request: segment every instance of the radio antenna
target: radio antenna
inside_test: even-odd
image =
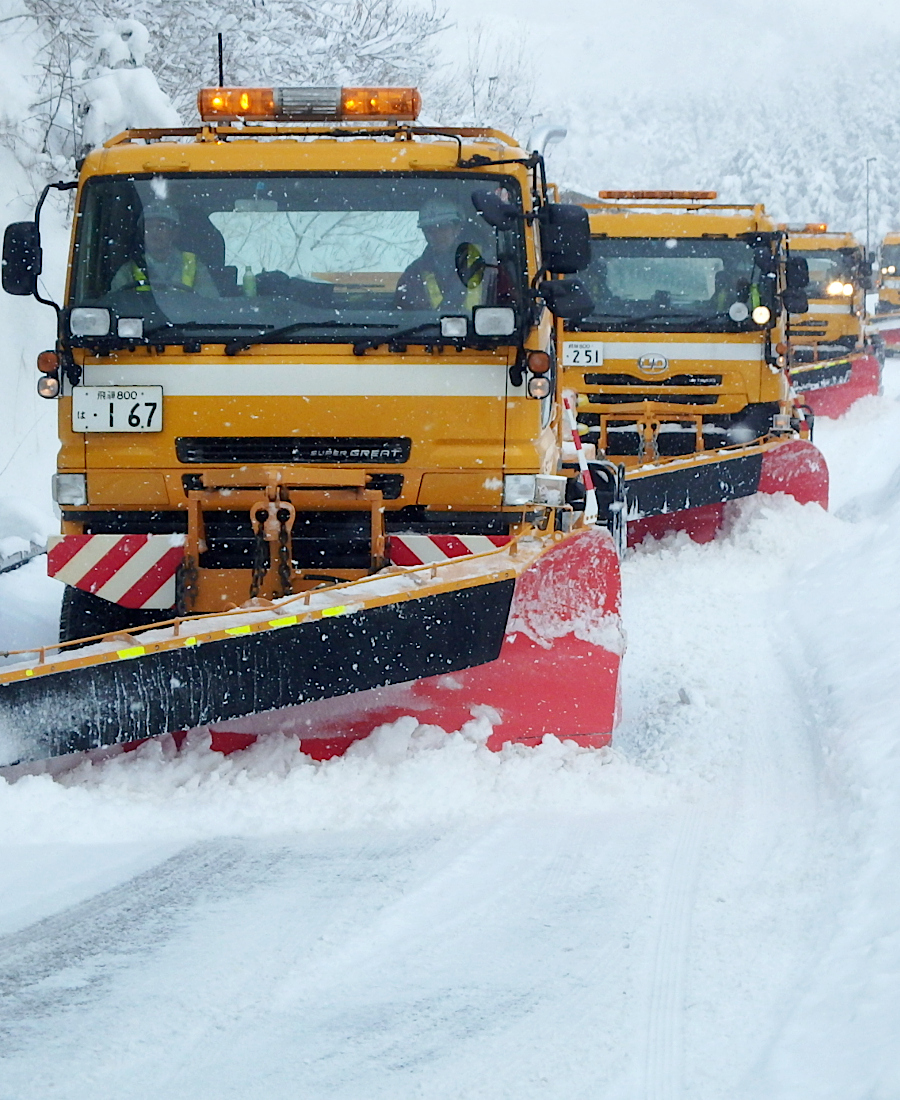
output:
[[[224,87],[223,56],[223,34],[219,31],[217,34],[218,60],[218,87]]]

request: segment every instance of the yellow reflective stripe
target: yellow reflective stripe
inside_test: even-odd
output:
[[[131,268],[132,277],[136,285],[136,290],[146,291],[150,289],[147,275],[139,265],[133,262]]]
[[[124,660],[138,657],[145,654],[146,650],[143,646],[139,646],[117,651],[117,658]]]
[[[322,613],[322,617],[327,617],[338,616],[345,613],[347,609],[346,605],[340,605],[335,607],[323,609]]]
[[[182,644],[186,647],[196,646],[200,644],[196,637],[187,637]]]
[[[272,629],[293,625],[295,625],[298,621],[298,616],[288,616],[270,621],[268,625]]]
[[[251,634],[252,630],[250,625],[239,626],[230,628],[226,628],[224,632],[229,635],[235,636]]]
[[[425,272],[423,278],[432,308],[438,308],[443,300],[443,296],[436,278],[432,272]]]
[[[183,285],[189,287],[193,287],[196,278],[197,266],[197,255],[189,252],[182,253],[182,271],[181,280]]]

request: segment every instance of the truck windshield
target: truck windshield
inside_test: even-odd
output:
[[[795,250],[793,255],[806,259],[809,271],[809,282],[807,290],[807,296],[814,299],[825,298],[841,295],[844,284],[854,282],[853,265],[848,255],[839,250]]]
[[[380,331],[439,328],[441,316],[469,316],[476,305],[509,305],[522,317],[526,291],[522,230],[495,231],[472,206],[471,192],[490,186],[510,202],[522,202],[516,180],[497,177],[359,173],[202,175],[96,176],[86,182],[78,214],[70,306],[107,306],[116,318],[141,318],[147,339],[261,334],[296,324],[296,333],[278,336],[279,340],[342,341]]]
[[[881,252],[881,265],[883,274],[893,274],[900,271],[900,245],[894,244],[890,245],[883,245]]]
[[[740,331],[757,329],[750,316],[756,306],[765,305],[772,309],[775,280],[764,273],[771,266],[768,243],[754,247],[742,239],[644,238],[592,238],[590,267],[579,276],[586,284],[594,302],[592,312],[574,328],[588,330]]]

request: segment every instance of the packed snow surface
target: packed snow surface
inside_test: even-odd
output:
[[[588,752],[551,738],[539,749],[487,752],[478,720],[448,736],[404,718],[332,762],[314,764],[279,734],[227,759],[210,752],[202,735],[177,754],[166,739],[101,764],[0,785],[0,1100],[159,1100],[330,1098],[575,1100],[895,1100],[900,1093],[900,898],[900,757],[897,746],[900,556],[900,363],[889,364],[885,397],[864,399],[841,421],[816,428],[834,478],[832,513],[781,498],[756,498],[734,508],[727,533],[706,547],[676,535],[631,552],[625,563],[625,719],[611,753]],[[4,649],[54,617],[54,588],[35,563],[0,578]]]

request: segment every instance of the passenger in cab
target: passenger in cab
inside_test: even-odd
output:
[[[425,250],[404,272],[398,281],[395,300],[397,305],[409,309],[414,309],[468,312],[473,306],[484,304],[486,288],[486,263],[476,244],[462,240],[463,220],[455,204],[447,200],[436,198],[427,201],[419,211],[418,224],[427,242]]]
[[[142,262],[132,261],[123,264],[114,275],[110,285],[110,291],[130,289],[149,291],[153,288],[175,288],[210,298],[218,297],[219,293],[207,268],[195,253],[176,248],[175,241],[180,221],[178,211],[165,203],[153,203],[144,208],[141,220],[143,224],[144,254]]]

